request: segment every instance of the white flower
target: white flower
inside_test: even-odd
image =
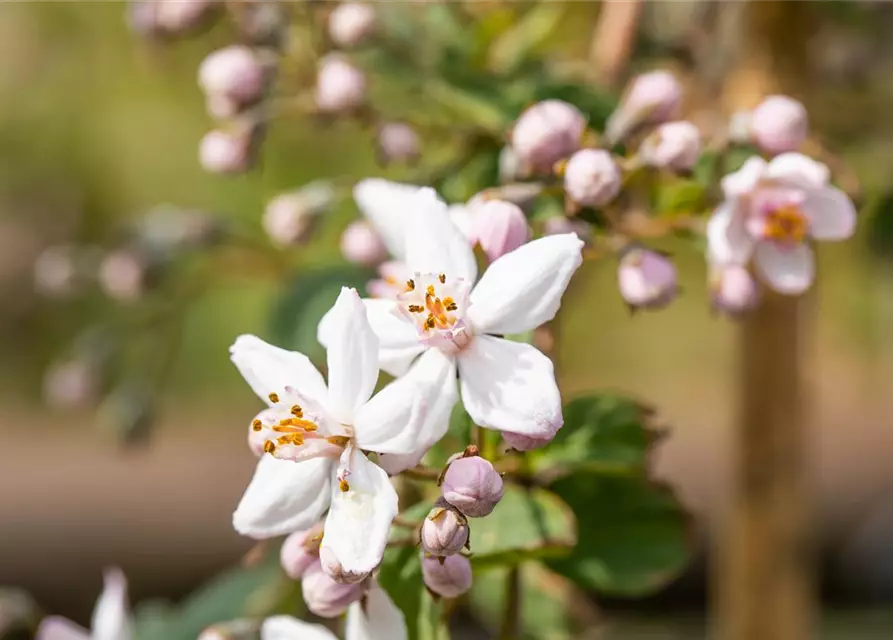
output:
[[[343,574],[359,580],[379,565],[391,523],[397,512],[397,495],[383,470],[363,455],[363,449],[383,453],[406,454],[419,448],[424,413],[423,395],[415,386],[418,380],[397,380],[372,397],[378,374],[378,341],[370,326],[364,307],[355,289],[343,289],[330,313],[332,338],[328,352],[328,386],[306,356],[274,347],[253,336],[240,336],[231,348],[231,358],[253,390],[269,405],[252,422],[252,430],[267,434],[263,450],[271,455],[262,457],[253,478],[232,518],[235,529],[246,536],[265,538],[310,528],[328,508],[322,545],[340,563]]]
[[[725,177],[722,182],[725,200],[708,223],[708,259],[713,264],[746,265],[752,258],[757,272],[768,285],[782,294],[797,295],[807,290],[814,280],[814,255],[808,240],[843,240],[853,235],[857,212],[848,196],[829,184],[829,171],[825,165],[797,153],[785,153],[768,162],[758,157],[750,158],[739,171]]]
[[[109,568],[104,573],[104,588],[96,604],[92,618],[92,631],[86,630],[70,620],[57,616],[51,616],[43,619],[35,635],[36,640],[130,640],[134,639],[133,621],[127,598],[127,580],[119,568]]]
[[[362,600],[352,604],[348,610],[345,634],[345,640],[405,640],[408,636],[404,616],[396,607],[385,592],[377,585],[373,585]],[[261,631],[261,640],[338,640],[337,636],[321,625],[307,623],[289,616],[281,615],[265,619]]]
[[[395,224],[389,236],[396,247],[403,232],[405,260],[411,274],[397,300],[366,300],[366,306],[372,328],[380,339],[380,364],[387,372],[416,380],[435,395],[426,402],[428,412],[424,429],[428,447],[441,438],[451,410],[457,399],[456,386],[452,382],[458,375],[464,406],[474,421],[481,426],[537,437],[553,435],[562,425],[561,403],[551,361],[532,346],[503,339],[502,335],[529,331],[554,317],[570,278],[582,262],[581,249],[583,244],[575,234],[554,235],[530,242],[494,261],[474,288],[477,272],[475,258],[465,236],[451,220],[447,207],[431,189],[401,187],[401,192],[389,191],[380,211],[390,206],[389,221]],[[318,337],[324,346],[335,343],[331,313],[321,320]]]

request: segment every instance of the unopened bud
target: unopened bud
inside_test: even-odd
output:
[[[436,556],[449,556],[457,553],[467,544],[469,532],[467,523],[462,515],[453,509],[437,506],[431,510],[422,524],[420,536],[422,549],[427,553]]]
[[[369,576],[369,572],[356,573],[345,570],[342,564],[337,558],[330,548],[326,547],[320,549],[319,557],[321,565],[326,574],[338,583],[351,585],[360,583]]]
[[[285,41],[289,24],[288,3],[268,0],[248,0],[229,5],[230,13],[235,20],[240,39],[253,45],[277,48],[281,47]]]
[[[540,102],[535,104],[522,113],[514,125],[511,136],[511,143],[521,165],[537,173],[549,173],[556,162],[569,156],[580,147],[586,127],[586,117],[577,108],[567,102],[552,99]]]
[[[254,50],[244,45],[231,45],[208,55],[200,65],[198,75],[199,85],[209,98],[222,98],[230,101],[239,107],[256,102],[264,94],[265,76],[263,65]]]
[[[314,228],[317,217],[317,211],[310,207],[300,192],[292,192],[279,195],[269,202],[266,206],[262,221],[264,229],[273,244],[282,247],[296,246],[304,243],[310,236]]]
[[[288,577],[294,579],[300,579],[308,568],[318,562],[320,556],[319,549],[322,531],[317,527],[305,531],[301,531],[290,534],[283,542],[280,551],[280,560],[282,568]]]
[[[689,171],[697,162],[701,153],[701,146],[700,133],[695,125],[686,121],[679,121],[662,124],[644,140],[639,150],[639,156],[647,165],[679,171]]]
[[[583,149],[573,154],[567,163],[564,172],[564,185],[567,196],[575,203],[585,206],[599,207],[605,205],[616,197],[620,190],[622,182],[622,175],[620,169],[609,152],[598,149]]]
[[[423,554],[421,560],[422,574],[424,583],[429,590],[438,595],[445,598],[456,598],[469,590],[472,585],[472,571],[470,561],[464,556],[457,554],[446,557],[427,556]]]
[[[505,254],[518,248],[530,239],[530,230],[523,212],[516,204],[502,200],[487,200],[475,205],[472,217],[472,235],[480,245],[491,262]]]
[[[45,402],[52,407],[60,409],[81,409],[91,406],[97,399],[101,386],[101,377],[97,367],[85,359],[74,359],[57,363],[51,366],[45,374],[43,384],[43,391]]]
[[[386,261],[378,265],[378,270],[379,278],[368,282],[366,286],[367,291],[372,297],[386,299],[396,299],[397,296],[405,291],[405,283],[412,275],[405,263],[394,261]]]
[[[373,266],[383,261],[387,256],[387,250],[379,235],[368,222],[361,220],[351,223],[343,233],[340,242],[341,251],[344,258],[350,262],[368,266]]]
[[[767,153],[777,154],[798,150],[808,136],[809,128],[807,111],[802,103],[787,96],[779,95],[774,95],[766,98],[752,111],[750,124],[752,141]]]
[[[500,475],[489,461],[479,456],[470,456],[455,460],[448,467],[441,486],[443,498],[465,515],[471,517],[483,517],[491,513],[503,496],[503,481]]]
[[[420,147],[420,140],[414,129],[406,123],[397,122],[383,124],[378,133],[377,144],[379,159],[383,164],[394,163],[405,163],[414,161],[419,157]]]
[[[350,604],[360,599],[363,592],[362,586],[358,584],[340,584],[327,575],[319,563],[315,563],[304,570],[301,582],[303,598],[309,610],[316,615],[328,618],[335,617],[343,613]]]
[[[234,131],[212,130],[202,138],[199,148],[199,158],[201,166],[210,173],[221,174],[232,174],[244,172],[249,169],[251,162],[251,135],[249,131]]]
[[[336,55],[330,54],[322,60],[317,76],[316,97],[316,105],[320,111],[328,113],[339,113],[353,110],[361,106],[365,100],[366,90],[366,78],[363,72],[341,57]]]
[[[98,274],[98,279],[101,290],[109,297],[122,302],[131,302],[143,296],[151,284],[152,266],[148,256],[141,251],[131,248],[121,248],[112,251],[106,255],[100,264]]]
[[[621,258],[618,274],[618,283],[621,295],[630,307],[636,309],[657,309],[667,306],[676,296],[678,292],[677,271],[672,261],[660,253],[640,248],[632,248]]]
[[[238,619],[215,624],[203,630],[199,635],[197,640],[256,640],[259,628],[259,620]]]
[[[570,218],[563,216],[557,216],[546,219],[543,225],[543,235],[557,235],[569,233],[575,233],[584,243],[589,244],[592,238],[592,230],[590,224],[577,218]]]
[[[346,2],[339,5],[331,12],[328,22],[329,36],[336,45],[347,48],[357,46],[367,39],[375,32],[376,24],[376,17],[374,9],[368,4],[361,2]]]
[[[544,447],[552,441],[553,437],[532,437],[527,435],[504,431],[502,433],[503,440],[509,447],[518,451],[529,451]]]
[[[34,263],[34,281],[37,291],[45,296],[60,298],[70,296],[78,291],[80,283],[77,249],[72,246],[53,246],[42,251]]]
[[[753,276],[745,267],[737,265],[717,266],[711,280],[712,305],[716,311],[733,316],[738,316],[754,308],[760,300],[760,290]]]
[[[666,71],[654,71],[635,77],[628,86],[620,105],[607,121],[605,136],[612,143],[616,143],[641,126],[658,124],[668,121],[678,109],[682,101],[682,87],[674,75]]]
[[[223,4],[215,0],[149,0],[151,4],[155,4],[155,19],[159,28],[166,34],[173,35],[184,33],[192,30],[203,24],[208,17]]]

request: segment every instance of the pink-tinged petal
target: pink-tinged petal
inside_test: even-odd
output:
[[[305,355],[276,347],[252,335],[243,335],[238,337],[230,349],[231,359],[250,386],[261,399],[269,405],[273,405],[269,397],[270,393],[283,394],[286,387],[292,387],[305,396],[317,402],[324,402],[327,397],[326,385],[321,375]]]
[[[412,272],[436,274],[445,273],[450,279],[461,278],[470,283],[475,281],[477,274],[476,260],[467,238],[451,219],[447,206],[432,189],[422,188],[415,197],[413,203],[414,212],[409,221],[409,232],[407,237],[406,262]]]
[[[722,178],[721,185],[725,198],[729,200],[734,200],[750,193],[754,190],[762,177],[767,167],[766,161],[756,155],[748,159],[737,172],[729,174]]]
[[[746,226],[747,220],[733,203],[725,202],[717,209],[708,222],[707,227],[708,257],[711,262],[722,264],[744,264],[748,262],[753,251],[754,242]]]
[[[556,384],[552,362],[538,350],[529,345],[489,336],[478,336],[467,349],[460,353],[458,360],[461,394],[465,408],[477,425],[493,429],[506,430],[533,437],[547,437],[553,435],[563,424],[560,395]]]
[[[42,620],[35,634],[35,640],[90,640],[90,632],[68,619],[58,616],[49,616]]]
[[[398,313],[396,300],[364,299],[367,317],[371,326],[379,341],[379,367],[393,376],[402,375],[408,370],[412,363],[425,348],[420,341],[415,326]],[[334,337],[333,310],[329,310],[321,320],[317,332],[317,340],[327,348],[333,343]]]
[[[286,615],[280,615],[265,619],[261,629],[261,640],[338,640],[337,636],[322,625],[308,623]]]
[[[377,382],[379,366],[378,357],[379,341],[374,332],[367,317],[366,309],[356,290],[344,287],[341,292],[331,312],[332,338],[327,347],[329,394],[328,408],[342,424],[351,424],[354,414],[371,396]]]
[[[397,608],[384,590],[375,583],[369,590],[363,600],[353,603],[348,610],[346,628],[346,640],[406,640],[408,636],[406,623],[403,613]]]
[[[94,609],[91,624],[92,629],[91,636],[92,640],[131,640],[134,636],[134,624],[127,597],[127,579],[119,568],[113,567],[105,570],[103,575],[104,587]]]
[[[830,173],[826,165],[799,153],[789,152],[775,157],[768,165],[764,175],[765,179],[781,185],[803,189],[820,189],[828,185]]]
[[[408,454],[378,454],[377,464],[391,476],[397,475],[403,471],[418,465],[430,448],[426,446]]]
[[[354,440],[361,449],[373,452],[406,454],[417,450],[423,442],[420,441],[427,411],[427,390],[406,375],[392,382],[376,394],[358,410],[354,418]]]
[[[771,242],[762,242],[757,245],[754,258],[754,265],[763,280],[774,290],[784,295],[798,295],[804,293],[811,285],[814,279],[814,259],[812,249],[806,244],[801,244],[790,247],[781,246]]]
[[[298,462],[278,459],[266,454],[260,458],[253,477],[233,516],[233,525],[238,533],[257,539],[270,538],[313,526],[329,506],[331,481],[334,475],[335,461],[326,457]]]
[[[393,182],[382,179],[373,178],[362,180],[354,186],[353,195],[360,209],[382,238],[388,250],[395,258],[404,259],[408,221],[414,213],[414,198],[421,187]]]
[[[448,212],[452,221],[463,233],[472,247],[476,244],[477,240],[474,231],[474,221],[475,215],[471,206],[459,204],[448,205]]]
[[[381,561],[387,542],[391,524],[398,511],[398,497],[386,473],[351,445],[343,454],[338,469],[338,481],[334,482],[331,491],[330,509],[325,521],[321,553],[327,549],[344,574],[359,575],[373,571]]]
[[[857,217],[857,213],[854,205],[850,198],[842,191],[834,187],[827,187],[823,189],[808,191],[803,205],[803,209],[810,221],[810,236],[817,240],[826,240],[831,241],[847,239],[854,234]]]
[[[517,333],[533,329],[550,320],[555,316],[571,277],[582,262],[582,248],[584,244],[575,233],[544,237],[524,245],[493,262],[471,293],[468,317],[477,333]]]

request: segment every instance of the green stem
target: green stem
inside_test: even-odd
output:
[[[520,566],[516,565],[511,568],[506,578],[505,591],[506,589],[506,599],[500,635],[500,640],[518,640],[521,635],[521,579]]]

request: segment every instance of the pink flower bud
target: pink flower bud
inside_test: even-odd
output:
[[[259,621],[251,619],[238,619],[229,621],[218,623],[204,629],[199,635],[196,640],[254,640],[258,637],[259,625]]]
[[[467,523],[459,513],[451,508],[436,506],[428,514],[421,528],[421,547],[426,553],[436,556],[448,556],[459,552],[467,542],[469,533]]]
[[[756,282],[751,274],[745,267],[737,265],[718,266],[712,277],[711,288],[713,309],[731,316],[743,314],[756,306],[760,299],[760,291]]]
[[[370,5],[360,2],[346,2],[339,5],[331,12],[328,22],[328,28],[330,37],[335,44],[341,47],[349,48],[359,45],[375,32],[376,22],[375,12]]]
[[[158,28],[171,35],[187,32],[199,26],[221,3],[215,0],[150,0],[150,4],[155,4],[155,20]]]
[[[768,97],[753,110],[751,117],[751,135],[755,144],[768,153],[777,154],[797,150],[807,138],[809,130],[808,115],[806,110],[802,103],[789,97],[781,95],[774,95]]]
[[[38,292],[47,296],[60,298],[69,296],[76,292],[79,287],[79,273],[77,256],[75,248],[70,246],[56,246],[48,248],[41,252],[34,264],[34,283]]]
[[[489,461],[479,456],[470,456],[455,460],[449,466],[445,474],[441,487],[443,498],[465,515],[471,517],[483,517],[491,513],[503,495],[503,481],[500,475]]]
[[[622,176],[620,169],[609,152],[598,149],[583,149],[573,154],[565,166],[564,185],[568,197],[573,201],[581,205],[597,207],[605,205],[616,197],[621,188]]]
[[[327,575],[340,584],[349,584],[351,585],[360,583],[369,576],[368,572],[357,573],[346,571],[341,563],[329,547],[320,548],[319,558],[323,569]]]
[[[113,251],[106,255],[99,266],[98,279],[100,287],[105,294],[111,298],[124,302],[130,302],[142,297],[149,285],[150,265],[147,258],[140,253],[132,249],[122,248]]]
[[[445,557],[428,556],[423,554],[421,561],[423,580],[428,589],[438,595],[447,598],[456,598],[469,590],[472,585],[472,571],[470,561],[465,557],[458,554]]]
[[[343,257],[350,262],[370,266],[374,266],[387,258],[387,250],[380,237],[370,224],[361,219],[350,224],[342,235],[340,244]]]
[[[621,258],[618,274],[618,282],[621,295],[631,308],[658,309],[666,306],[676,297],[678,289],[676,268],[668,258],[656,252],[640,248],[632,248]]]
[[[205,170],[211,173],[222,174],[242,173],[250,167],[251,143],[250,135],[243,132],[229,132],[221,130],[212,130],[202,138],[199,148],[199,157],[200,163]]]
[[[348,111],[358,108],[364,101],[366,93],[366,79],[364,73],[340,56],[330,54],[322,60],[317,76],[316,97],[316,105],[321,112],[336,113]]]
[[[198,80],[200,86],[207,96],[227,99],[238,105],[252,104],[260,98],[264,89],[264,68],[253,49],[243,45],[231,45],[208,55],[199,67]]]
[[[540,448],[546,446],[552,441],[553,437],[543,438],[538,438],[506,431],[502,431],[502,438],[509,447],[518,451],[528,451]]]
[[[363,589],[361,585],[342,584],[337,582],[327,575],[319,563],[314,563],[305,569],[301,581],[303,597],[308,609],[317,616],[329,618],[335,617],[343,613],[350,604],[360,599]]]
[[[662,124],[647,137],[639,149],[639,156],[647,165],[679,171],[688,171],[697,163],[701,153],[701,146],[700,133],[695,125],[686,121],[679,121]]]
[[[316,218],[316,214],[311,208],[307,207],[300,193],[294,192],[279,195],[269,202],[266,206],[262,221],[263,228],[273,244],[282,247],[288,247],[303,244],[309,237],[313,229]]]
[[[399,122],[383,124],[378,133],[377,145],[381,163],[404,162],[410,162],[418,158],[420,150],[420,143],[419,138],[412,126]]]
[[[658,70],[637,76],[628,86],[620,105],[607,121],[605,135],[612,144],[618,142],[640,126],[648,124],[657,124],[668,121],[674,114],[682,102],[682,88],[678,80],[670,72]]]
[[[540,173],[549,173],[556,162],[568,157],[579,148],[586,128],[586,118],[575,106],[560,100],[546,100],[535,104],[523,112],[514,125],[511,136],[511,143],[520,163],[531,170]]]
[[[280,561],[285,574],[292,579],[300,579],[308,569],[319,561],[320,554],[319,549],[321,538],[321,531],[318,527],[309,530],[292,533],[284,541],[280,549]]]
[[[519,247],[530,239],[530,231],[523,211],[515,204],[502,200],[487,200],[475,205],[472,220],[472,234],[486,254],[491,262],[505,254]]]

